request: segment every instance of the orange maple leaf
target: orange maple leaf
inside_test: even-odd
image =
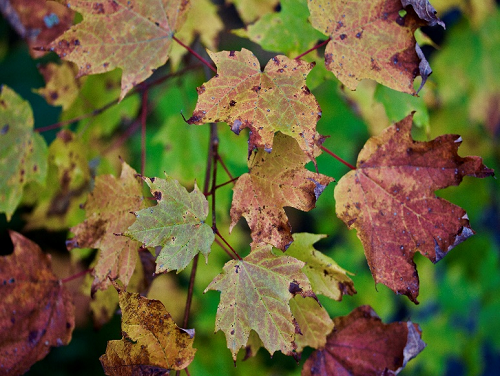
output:
[[[327,185],[335,179],[306,170],[303,165],[309,161],[307,156],[303,153],[295,140],[278,132],[275,138],[275,147],[270,154],[260,148],[249,160],[249,172],[241,176],[233,189],[234,193],[230,214],[232,220],[230,230],[235,226],[241,216],[245,217],[251,230],[252,239],[256,242],[265,242],[285,251],[292,242],[291,227],[283,207],[290,206],[303,211],[308,211],[314,208],[316,201]]]
[[[416,75],[422,75],[422,86],[432,71],[416,42],[414,35],[416,29],[430,23],[419,18],[412,7],[408,7],[406,15],[400,16],[399,12],[404,10],[400,0],[377,0],[373,1],[353,0],[329,2],[331,0],[312,0],[308,3],[311,14],[311,22],[313,27],[332,38],[325,50],[325,62],[327,69],[333,72],[339,80],[351,90],[355,90],[358,82],[365,78],[372,79],[395,90],[411,94],[416,94],[413,84]]]
[[[188,124],[202,124],[212,122],[226,122],[230,124],[232,131],[238,134],[244,128],[250,128],[249,153],[255,148],[262,148],[272,151],[274,134],[279,131],[296,139],[303,151],[313,160],[314,148],[322,138],[316,131],[316,125],[321,116],[321,110],[317,101],[306,85],[306,77],[315,64],[291,59],[285,56],[276,56],[270,60],[262,73],[258,59],[247,49],[240,51],[223,51],[218,53],[208,52],[217,67],[218,74],[205,84],[198,88],[199,99],[192,117],[188,120]]]
[[[363,244],[367,261],[376,283],[382,283],[397,293],[406,295],[417,304],[419,281],[413,257],[417,251],[435,263],[441,259],[454,247],[474,234],[465,211],[461,208],[441,198],[435,196],[434,191],[453,185],[459,185],[464,176],[485,177],[493,175],[493,171],[482,164],[482,158],[474,156],[461,157],[456,154],[462,138],[456,135],[445,135],[428,142],[414,141],[411,136],[412,114],[388,128],[380,136],[370,138],[358,156],[357,168],[344,176],[335,188],[336,211],[339,218],[343,220],[350,229],[354,228],[358,230],[357,234]]]

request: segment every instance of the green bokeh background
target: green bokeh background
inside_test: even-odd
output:
[[[500,194],[498,180],[465,178],[461,186],[448,188],[436,194],[464,208],[477,234],[458,246],[436,265],[417,254],[416,261],[420,278],[420,305],[414,305],[405,296],[397,296],[383,285],[375,286],[367,266],[360,242],[334,214],[333,183],[324,191],[315,210],[305,213],[287,208],[294,232],[311,232],[328,234],[316,246],[336,261],[339,265],[355,274],[352,278],[358,294],[336,302],[320,297],[321,302],[333,317],[346,314],[359,305],[370,304],[384,322],[409,319],[420,324],[427,348],[402,371],[401,375],[498,375],[500,368]],[[375,89],[370,109],[380,105],[389,121],[399,120],[413,110],[417,111],[414,138],[423,140],[447,133],[461,134],[463,141],[459,155],[481,155],[486,165],[498,171],[500,164],[500,115],[500,12],[491,12],[478,24],[473,25],[467,16],[452,8],[443,18],[448,26],[443,35],[439,30],[439,51],[427,48],[434,71],[419,98],[403,95],[378,85]],[[183,120],[179,112],[189,116],[197,100],[196,88],[206,80],[203,70],[195,69],[168,80],[149,91],[151,112],[148,116],[146,143],[147,154],[145,175],[162,177],[164,170],[190,189],[195,180],[203,186],[208,148],[208,126],[189,126]],[[312,350],[306,349],[299,365],[292,359],[277,353],[271,358],[264,348],[255,357],[242,362],[243,350],[235,368],[223,332],[213,333],[219,293],[211,291],[203,295],[203,290],[220,271],[229,257],[215,244],[207,265],[200,259],[196,282],[190,327],[196,328],[195,347],[199,350],[189,369],[191,375],[299,375],[302,364]],[[104,82],[118,82],[120,75],[116,72],[89,78],[84,89],[86,100],[82,109],[62,114],[60,108],[50,106],[32,90],[45,85],[36,67],[39,62],[32,59],[24,42],[18,39],[5,20],[0,18],[0,84],[7,84],[32,105],[36,128],[43,127],[102,106],[118,96],[118,91],[106,91]],[[320,55],[313,53],[304,58],[318,62],[307,82],[324,112],[317,129],[320,133],[329,136],[324,145],[352,164],[373,130],[368,113],[360,111],[350,93],[346,94],[331,73],[325,71]],[[100,375],[103,371],[97,358],[104,353],[107,340],[120,339],[120,319],[116,316],[98,332],[94,330],[91,322],[76,329],[70,346],[53,349],[45,359],[32,367],[28,375]],[[71,127],[84,140],[90,132],[106,140],[125,131],[126,122],[140,111],[140,96],[136,94],[102,116]],[[226,124],[219,124],[220,154],[234,177],[246,173],[247,133],[235,136]],[[244,220],[229,236],[228,231],[231,184],[217,192],[217,216],[220,230],[241,255],[248,254],[250,238]],[[221,37],[220,50],[248,48],[255,52],[263,66],[273,54],[245,39],[226,33]],[[62,255],[67,232],[50,232],[42,230],[25,233],[30,238]],[[323,153],[317,160],[319,172],[339,180],[349,169]],[[125,144],[126,159],[135,169],[140,170],[140,132],[134,132]],[[7,244],[6,229],[23,230],[24,216],[31,209],[22,207],[9,224],[1,214],[2,244]],[[170,291],[164,291],[164,300],[168,310],[173,311],[184,306],[185,300],[169,298]],[[176,276],[176,290],[185,290],[189,280],[190,267]],[[56,130],[42,134],[48,143],[54,141]],[[219,169],[218,184],[229,180],[223,170]],[[156,77],[168,71],[168,66],[158,70]],[[264,48],[279,48],[274,44],[265,44]],[[225,19],[235,15],[226,10]],[[300,40],[305,45],[313,41]],[[54,55],[43,60],[55,60]],[[356,95],[363,95],[361,87]]]

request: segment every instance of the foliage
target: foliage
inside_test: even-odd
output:
[[[494,180],[467,179],[491,177],[499,164],[500,86],[498,82],[499,11],[493,1],[460,3],[461,18],[455,21],[439,3],[439,15],[428,0],[327,1],[321,0],[233,0],[223,4],[206,0],[56,1],[8,0],[0,4],[0,29],[7,31],[0,41],[0,208],[3,230],[0,281],[4,305],[0,315],[0,375],[36,374],[53,364],[57,372],[85,357],[83,349],[100,351],[90,357],[81,374],[135,375],[140,374],[300,374],[306,375],[445,374],[458,361],[471,375],[489,372],[485,354],[500,354],[494,317],[500,307],[498,186]],[[107,336],[102,343],[81,343],[89,318]],[[361,243],[347,230],[354,228]],[[444,44],[436,37],[445,32]]]

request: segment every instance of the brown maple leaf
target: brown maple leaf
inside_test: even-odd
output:
[[[311,22],[314,27],[332,38],[325,50],[325,63],[327,68],[334,73],[339,80],[351,90],[355,90],[358,82],[365,78],[373,79],[382,84],[396,90],[416,95],[413,84],[416,75],[422,75],[422,81],[421,88],[432,71],[417,45],[414,36],[415,29],[430,23],[420,18],[410,6],[407,10],[407,14],[402,17],[399,13],[403,8],[400,0],[377,0],[373,1],[351,0],[330,2],[330,0],[312,0],[308,2],[311,15]]]
[[[315,147],[322,138],[316,131],[316,125],[321,116],[321,110],[317,101],[306,85],[306,77],[315,64],[291,59],[285,56],[276,56],[270,60],[262,73],[257,59],[250,50],[242,49],[242,51],[224,51],[216,53],[208,51],[209,55],[216,64],[218,74],[198,89],[198,102],[192,117],[188,120],[188,124],[203,124],[211,122],[225,122],[231,125],[231,130],[237,134],[244,128],[250,128],[249,153],[255,148],[262,148],[272,151],[274,134],[279,131],[296,139],[303,151],[313,160]]]
[[[174,34],[185,20],[187,11],[189,7],[189,0],[167,0],[153,1],[143,0],[115,1],[57,0],[83,15],[83,21],[76,25],[52,42],[45,48],[57,53],[61,58],[72,61],[79,66],[79,76],[107,72],[119,67],[123,72],[122,78],[120,100],[136,85],[148,78],[156,69],[167,61],[171,41]]]
[[[101,250],[98,261],[93,270],[94,280],[92,287],[93,292],[99,289],[105,290],[109,285],[109,278],[113,279],[120,278],[124,286],[128,284],[135,268],[141,243],[126,237],[115,235],[125,232],[129,226],[134,223],[135,217],[129,212],[145,208],[142,192],[142,181],[137,176],[136,171],[123,161],[121,176],[117,179],[111,175],[101,175],[96,178],[94,191],[89,194],[85,207],[87,219],[70,230],[76,235],[67,243],[69,251],[74,248],[97,248]]]
[[[335,179],[306,170],[303,165],[309,161],[307,156],[303,153],[295,140],[279,132],[275,137],[274,149],[270,154],[260,148],[249,160],[249,172],[241,176],[233,189],[234,193],[230,214],[231,220],[230,231],[235,226],[241,216],[245,217],[251,230],[252,239],[256,242],[265,242],[285,251],[292,242],[291,227],[283,207],[290,206],[303,211],[308,211],[314,208],[316,201],[327,185]]]
[[[419,285],[418,276],[413,258],[417,251],[435,263],[444,257],[450,250],[473,234],[466,212],[461,208],[441,198],[435,196],[434,191],[453,185],[459,185],[464,176],[482,177],[493,176],[493,171],[482,164],[482,159],[476,156],[460,157],[457,152],[462,140],[458,135],[445,135],[428,142],[414,141],[411,136],[412,114],[387,129],[379,136],[370,138],[358,156],[357,168],[344,176],[335,188],[336,213],[350,229],[355,228],[364,248],[368,264],[376,283],[382,283],[397,293],[406,295],[417,304]]]
[[[28,371],[33,364],[46,356],[52,347],[64,346],[70,342],[75,323],[74,308],[71,295],[61,282],[53,273],[51,267],[51,257],[43,253],[38,245],[18,233],[10,231],[10,235],[14,248],[12,255],[0,257],[0,290],[2,300],[0,312],[0,375],[21,375]]]
[[[326,345],[313,353],[303,366],[302,376],[336,376],[340,375],[363,376],[394,375],[400,372],[410,360],[414,358],[427,346],[421,339],[421,331],[418,325],[411,322],[396,322],[389,324],[384,324],[370,306],[360,306],[347,315],[334,319],[334,329],[327,338]]]

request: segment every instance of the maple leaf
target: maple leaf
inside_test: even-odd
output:
[[[113,283],[119,294],[119,302],[122,313],[122,340],[108,341],[106,352],[100,359],[106,375],[122,376],[129,375],[168,375],[170,370],[180,370],[186,368],[193,360],[196,350],[192,348],[194,337],[194,329],[187,330],[179,328],[175,323],[161,302],[157,300],[144,298],[138,294],[125,292],[114,281]]]
[[[149,77],[156,69],[167,61],[171,40],[176,31],[184,22],[189,5],[189,0],[163,0],[154,2],[142,0],[118,0],[101,2],[84,0],[57,0],[72,9],[77,11],[83,15],[83,21],[76,25],[52,42],[45,48],[56,52],[61,58],[72,61],[79,66],[79,76],[107,72],[119,67],[123,73],[122,78],[120,100],[136,85]]]
[[[51,183],[42,188],[38,186],[30,187],[28,193],[34,200],[34,210],[24,217],[27,222],[24,230],[30,230],[43,228],[55,231],[65,231],[71,226],[82,222],[84,218],[80,205],[84,203],[91,186],[90,183],[92,179],[87,157],[88,149],[87,145],[78,137],[69,130],[65,129],[57,133],[56,139],[51,144],[48,151],[48,159],[49,163],[47,177],[47,182]]]
[[[322,139],[316,131],[316,124],[321,116],[321,110],[318,103],[306,85],[306,77],[315,64],[293,59],[280,55],[271,59],[262,73],[257,58],[248,50],[242,48],[241,52],[235,51],[207,52],[217,66],[218,74],[198,89],[199,98],[192,117],[188,120],[188,124],[203,124],[213,122],[225,122],[231,125],[232,131],[237,134],[244,128],[250,128],[249,152],[258,147],[271,151],[275,132],[279,131],[296,139],[303,151],[313,160],[315,147]]]
[[[114,235],[123,232],[134,222],[134,217],[130,215],[130,211],[142,209],[145,205],[142,194],[142,182],[136,178],[137,172],[127,164],[122,161],[122,171],[119,180],[111,175],[101,175],[96,178],[93,192],[90,193],[84,206],[87,218],[85,221],[70,229],[74,234],[74,238],[67,242],[68,249],[89,247],[100,249],[99,258],[93,270],[94,279],[92,290],[105,289],[109,286],[109,278],[113,279],[120,278],[124,286],[128,284],[133,273],[138,257],[138,253],[141,243],[128,238]]]
[[[2,298],[2,308],[0,312],[0,343],[1,375],[21,375],[28,371],[33,364],[47,355],[51,348],[69,344],[74,326],[74,308],[70,294],[51,270],[51,257],[43,253],[38,245],[16,232],[10,230],[10,236],[15,249],[12,255],[0,257],[0,290]]]
[[[215,277],[204,291],[215,290],[222,292],[217,312],[215,331],[221,330],[226,334],[227,347],[232,351],[234,361],[240,348],[245,347],[249,338],[250,331],[254,330],[259,336],[265,348],[272,354],[278,350],[287,355],[292,355],[295,348],[294,339],[297,328],[293,319],[288,302],[294,296],[299,294],[303,297],[315,297],[306,276],[301,271],[304,263],[294,258],[287,256],[278,257],[272,254],[270,245],[252,243],[252,252],[242,260],[232,260],[226,263],[223,269],[223,273]]]
[[[286,254],[305,262],[306,264],[302,270],[309,280],[313,290],[317,294],[321,294],[338,301],[342,300],[342,296],[346,294],[351,295],[356,293],[354,286],[353,281],[347,276],[348,272],[342,268],[332,259],[314,248],[313,244],[327,236],[320,234],[297,233],[293,235],[293,242],[287,250]]]
[[[204,255],[207,263],[210,249],[215,237],[212,228],[204,222],[208,215],[208,202],[195,183],[194,191],[188,193],[186,189],[171,177],[166,174],[166,179],[152,178],[143,177],[157,201],[156,206],[135,212],[136,220],[127,230],[124,235],[140,241],[147,247],[161,246],[162,248],[157,258],[156,273],[173,270],[182,271],[199,251]]]
[[[75,12],[67,7],[53,2],[34,0],[10,0],[4,2],[0,5],[0,9],[5,17],[20,36],[25,39],[29,46],[29,53],[34,58],[39,58],[47,52],[34,48],[46,45],[72,26]]]
[[[405,8],[409,5],[411,5],[416,13],[419,17],[419,18],[428,22],[428,26],[432,26],[439,25],[445,28],[444,22],[439,19],[436,15],[437,12],[434,7],[430,4],[429,0],[401,0],[401,3]]]
[[[402,17],[398,14],[403,8],[400,0],[379,0],[367,2],[363,0],[349,0],[331,3],[327,0],[312,0],[308,3],[311,15],[311,22],[314,27],[332,38],[325,50],[325,64],[345,86],[354,91],[359,81],[365,78],[373,79],[382,84],[396,90],[411,94],[416,94],[413,85],[414,80],[417,75],[422,75],[421,89],[432,71],[415,41],[414,32],[418,28],[429,23],[419,18],[412,8],[407,9],[407,14]]]
[[[38,134],[33,132],[33,115],[30,105],[6,85],[0,85],[0,174],[2,178],[2,184],[0,184],[0,212],[5,212],[8,222],[21,200],[24,186],[32,181],[44,184],[47,172],[47,147],[42,137]]]
[[[346,375],[359,376],[394,375],[400,372],[408,362],[420,353],[427,346],[421,339],[421,331],[418,325],[410,321],[384,324],[370,306],[361,306],[352,311],[349,315],[334,319],[334,329],[328,337],[325,347],[314,352],[303,366],[302,376],[322,375],[320,376]]]
[[[79,94],[79,83],[76,79],[77,68],[74,64],[64,61],[60,65],[55,63],[49,63],[46,65],[39,66],[38,68],[46,83],[46,87],[34,90],[39,94],[51,105],[56,106],[62,106],[63,111],[67,110],[77,98]]]
[[[344,176],[335,188],[336,213],[350,229],[355,228],[364,248],[368,264],[376,283],[382,283],[398,294],[405,294],[416,304],[419,287],[418,276],[413,258],[417,251],[435,263],[441,259],[454,247],[474,234],[465,211],[461,208],[441,198],[435,197],[434,191],[453,185],[459,185],[464,176],[485,177],[493,175],[493,171],[482,164],[482,158],[473,156],[461,157],[456,154],[462,140],[458,135],[445,135],[428,142],[414,141],[411,136],[412,114],[388,128],[380,136],[370,138],[358,156],[357,168]]]
[[[290,306],[293,317],[295,318],[300,329],[300,333],[296,333],[295,340],[297,347],[296,351],[301,353],[305,346],[309,346],[313,348],[320,348],[324,346],[326,342],[328,334],[330,333],[334,326],[333,322],[325,308],[319,305],[318,302],[311,298],[303,298],[297,296],[290,300]]]
[[[305,170],[304,165],[309,161],[293,138],[279,133],[275,136],[275,146],[270,154],[260,148],[249,160],[249,172],[240,177],[233,189],[234,193],[230,214],[231,218],[230,232],[236,224],[241,216],[245,217],[251,230],[252,239],[256,242],[265,242],[285,251],[292,242],[291,227],[283,207],[290,206],[303,211],[308,211],[314,208],[316,201],[328,184],[335,179]]]

